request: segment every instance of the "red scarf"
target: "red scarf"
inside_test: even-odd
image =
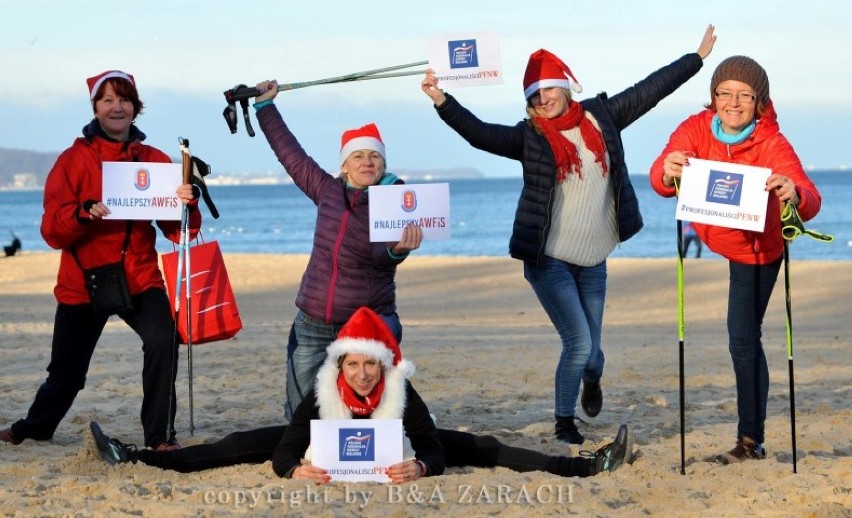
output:
[[[369,395],[363,397],[357,394],[353,388],[347,383],[341,370],[338,376],[337,381],[338,390],[344,404],[351,410],[353,414],[361,416],[370,416],[379,404],[384,390],[384,376],[382,375],[379,381]]]
[[[582,178],[581,169],[582,165],[576,145],[563,136],[561,131],[572,129],[579,125],[581,136],[588,149],[594,153],[596,162],[600,163],[605,177],[608,170],[605,155],[606,147],[601,133],[585,115],[582,106],[577,102],[572,100],[567,111],[563,114],[552,119],[536,116],[532,118],[533,124],[540,134],[544,135],[550,145],[555,157],[558,183],[563,181],[572,170]]]

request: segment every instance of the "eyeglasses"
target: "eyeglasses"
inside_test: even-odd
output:
[[[742,91],[737,93],[736,92],[736,96],[740,104],[749,104],[753,103],[756,99],[756,95],[749,92]],[[725,102],[730,101],[734,97],[735,93],[728,91],[718,91],[718,90],[714,92],[715,97],[720,100]]]

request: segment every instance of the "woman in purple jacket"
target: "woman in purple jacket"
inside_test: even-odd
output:
[[[326,348],[335,338],[341,327],[359,307],[366,306],[378,313],[392,330],[397,340],[401,340],[402,330],[395,302],[395,275],[397,266],[422,242],[422,230],[416,225],[407,225],[398,243],[369,242],[368,187],[375,185],[402,184],[402,180],[386,171],[386,151],[377,127],[372,124],[344,132],[341,139],[340,161],[341,167],[340,175],[334,176],[325,171],[307,154],[284,122],[273,100],[278,92],[278,83],[273,80],[258,83],[257,88],[262,94],[257,97],[254,105],[260,126],[277,158],[294,182],[318,207],[312,250],[296,299],[298,310],[288,340],[285,417],[289,421],[300,402],[312,389],[319,369],[326,357]]]

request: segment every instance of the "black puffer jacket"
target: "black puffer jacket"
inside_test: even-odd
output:
[[[447,101],[436,109],[442,119],[475,148],[522,162],[524,183],[516,211],[509,251],[512,257],[538,264],[543,255],[550,224],[555,184],[555,160],[547,140],[536,132],[529,120],[524,120],[513,126],[486,123],[480,120],[448,94]],[[690,53],[653,73],[633,86],[610,98],[604,93],[581,102],[584,109],[592,114],[601,128],[609,155],[615,199],[619,241],[624,242],[638,232],[643,226],[638,200],[628,174],[620,132],[647,112],[698,72],[704,63],[698,53]]]

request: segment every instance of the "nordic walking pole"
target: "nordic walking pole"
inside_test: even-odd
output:
[[[684,255],[683,246],[683,225],[681,220],[677,220],[677,274],[678,296],[678,338],[679,360],[679,395],[680,417],[681,475],[685,475],[685,366],[684,336],[685,332],[684,303],[684,282],[683,259]]]
[[[285,91],[326,84],[399,77],[423,74],[426,70],[419,70],[396,72],[392,71],[428,64],[428,60],[380,68],[338,76],[310,81],[279,84],[278,91]],[[248,112],[248,99],[258,96],[260,92],[255,88],[240,84],[224,92],[227,104],[223,114],[232,134],[237,132],[236,102],[240,103],[248,134],[253,137],[255,133],[250,123]]]
[[[188,238],[187,234],[188,222],[188,207],[184,204],[181,211],[180,240],[178,251],[179,256],[176,267],[176,273],[174,299],[173,303],[174,309],[174,317],[173,350],[176,351],[179,347],[179,334],[178,325],[181,315],[183,280],[183,273],[184,255]],[[178,141],[182,156],[183,181],[187,183],[187,175],[188,165],[192,162],[187,157],[188,149],[185,153],[185,142],[183,138],[179,138]],[[172,361],[172,367],[171,378],[175,380],[176,374],[176,357],[177,353],[175,351]],[[170,436],[171,418],[169,414],[166,424],[166,435]],[[170,399],[169,408],[171,409],[173,403]]]
[[[829,243],[834,240],[834,236],[805,228],[794,204],[787,202],[782,211],[781,217],[782,225],[783,251],[785,286],[786,322],[786,343],[788,362],[791,424],[791,433],[793,464],[793,472],[797,474],[797,456],[795,422],[795,403],[794,380],[793,345],[792,316],[789,243],[801,236],[805,235],[822,242]]]
[[[420,70],[397,72],[391,72],[391,71],[414,67],[428,64],[428,61],[420,61],[411,63],[386,67],[315,80],[302,82],[286,83],[279,84],[278,89],[279,92],[326,84],[398,77],[423,74],[426,70]],[[242,100],[244,98],[252,98],[261,94],[256,88],[250,87],[238,87],[224,92],[226,98],[229,102]]]
[[[797,473],[797,455],[796,438],[795,415],[794,373],[793,352],[792,310],[791,297],[791,291],[788,241],[785,238],[783,251],[784,259],[785,292],[786,310],[786,341],[788,364],[790,403],[791,431],[793,470],[794,474]]]
[[[187,302],[185,312],[187,341],[188,390],[190,421],[190,435],[194,437],[194,412],[193,379],[192,334],[191,275],[191,254],[189,249],[188,228],[188,207],[185,203],[183,209],[181,236],[181,248],[178,261],[178,271],[180,272],[184,262],[186,275],[186,298]],[[190,152],[188,139],[180,138],[182,157],[182,164],[183,184],[191,183],[192,171],[192,157]],[[178,317],[176,313],[176,323]]]

